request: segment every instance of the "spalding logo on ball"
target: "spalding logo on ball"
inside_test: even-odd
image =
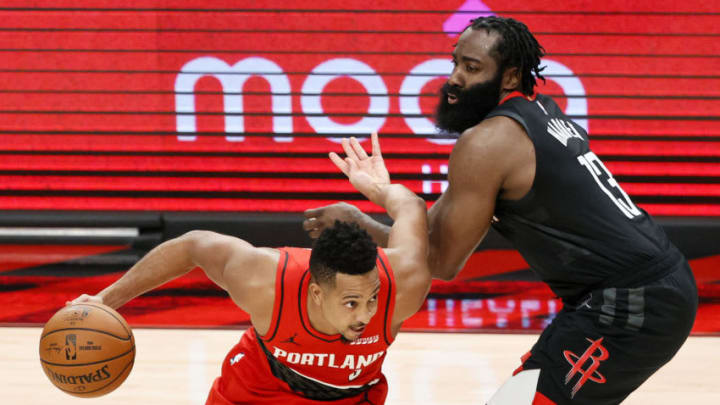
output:
[[[62,308],[46,323],[41,336],[39,348],[40,360],[45,373],[53,384],[64,392],[81,397],[96,397],[112,392],[127,378],[134,364],[135,352],[134,338],[131,329],[121,315],[108,306],[95,303],[81,303]]]

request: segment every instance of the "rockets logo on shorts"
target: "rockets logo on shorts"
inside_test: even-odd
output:
[[[564,357],[572,367],[565,378],[566,386],[575,376],[579,374],[580,378],[573,387],[571,393],[572,399],[580,389],[588,380],[602,384],[606,382],[606,378],[597,371],[601,362],[609,358],[609,353],[606,348],[602,345],[603,337],[597,340],[593,340],[586,338],[591,344],[580,357],[567,349],[563,351]],[[587,364],[587,369],[583,367]]]

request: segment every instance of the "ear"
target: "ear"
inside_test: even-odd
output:
[[[520,85],[521,81],[519,68],[515,67],[510,67],[503,72],[503,76],[501,86],[502,86],[502,90],[510,92],[517,90],[520,90]]]
[[[319,305],[322,303],[323,293],[322,287],[321,287],[316,283],[314,282],[310,282],[308,289],[308,293],[309,293],[311,298],[315,304]]]

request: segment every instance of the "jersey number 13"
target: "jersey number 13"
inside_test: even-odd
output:
[[[578,161],[588,170],[593,177],[595,181],[600,188],[626,217],[630,219],[642,215],[641,211],[637,208],[623,189],[622,189],[602,162],[592,151],[577,157]]]

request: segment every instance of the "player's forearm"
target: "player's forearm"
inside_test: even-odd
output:
[[[432,237],[431,235],[430,250],[429,248],[428,262],[433,278],[448,281],[453,280],[462,269],[470,255],[469,254],[465,257],[458,261],[449,262],[447,258],[443,258],[442,253],[441,254],[438,242],[433,243]]]
[[[125,273],[121,278],[98,294],[103,299],[103,303],[113,308],[117,308],[136,297],[192,270],[195,266],[188,252],[188,244],[193,242],[185,236],[164,242],[153,249]]]
[[[397,220],[398,216],[403,215],[425,215],[427,209],[424,201],[414,193],[401,184],[391,184],[383,187],[379,198],[381,204],[386,210],[388,214],[393,220]]]
[[[384,224],[374,219],[368,215],[356,209],[355,209],[350,220],[356,223],[370,235],[378,246],[387,247],[388,239],[390,230],[390,226]]]

